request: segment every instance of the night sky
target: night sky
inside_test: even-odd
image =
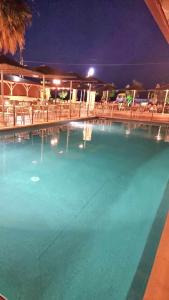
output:
[[[169,46],[162,35],[143,0],[39,0],[33,0],[33,20],[31,28],[28,31],[26,37],[26,45],[24,53],[24,61],[38,61],[33,64],[46,64],[50,63],[63,70],[80,72],[84,75],[86,74],[89,66],[94,66],[96,70],[95,76],[106,81],[115,83],[117,87],[123,87],[134,79],[143,82],[145,87],[154,87],[157,82],[162,83],[169,83]],[[134,66],[120,65],[112,66],[109,64],[138,64],[144,64],[140,66]],[[154,65],[149,63],[161,63]]]

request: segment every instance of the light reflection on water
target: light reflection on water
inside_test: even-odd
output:
[[[35,135],[41,138],[42,145],[49,137],[51,146],[56,146],[59,144],[60,134],[63,132],[67,132],[66,151],[68,151],[69,142],[71,137],[70,138],[70,133],[78,130],[82,131],[82,136],[79,142],[79,146],[83,141],[88,142],[92,142],[92,135],[93,129],[96,134],[97,131],[108,132],[112,134],[124,134],[124,136],[137,136],[143,138],[153,139],[157,141],[169,142],[169,127],[165,125],[155,125],[140,123],[128,122],[118,123],[111,120],[101,119],[91,120],[93,121],[79,122],[71,122],[66,125],[68,126],[59,126],[49,127],[45,129],[39,129],[30,131],[26,130],[22,130],[19,132],[9,133],[5,134],[1,133],[0,136],[0,143],[6,143],[4,144],[13,143],[24,143],[30,139],[33,145]]]
[[[126,122],[120,123],[116,122],[112,122],[112,120],[100,119],[83,122],[71,122],[63,126],[56,126],[30,131],[20,130],[22,131],[5,134],[0,133],[0,145],[1,153],[0,155],[1,171],[4,175],[6,168],[6,148],[10,144],[16,144],[19,148],[23,145],[28,145],[34,147],[34,145],[38,143],[39,147],[39,157],[31,157],[31,162],[33,166],[43,162],[45,154],[45,145],[51,148],[56,153],[56,157],[61,157],[69,153],[70,149],[76,148],[81,152],[88,150],[88,146],[94,144],[94,139],[100,133],[108,135],[110,139],[114,139],[118,136],[121,136],[129,140],[134,139],[153,140],[157,143],[169,143],[169,127],[165,125],[164,126],[160,125],[160,126],[142,123]],[[40,179],[37,174],[32,174],[31,181],[38,182]],[[74,138],[74,134],[76,134],[76,138]]]

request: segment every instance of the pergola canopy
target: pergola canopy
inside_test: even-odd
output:
[[[101,80],[96,78],[97,77],[85,77],[83,80],[84,83],[94,84],[99,85],[104,85],[105,83],[105,82]]]
[[[21,75],[25,77],[22,81],[26,80],[27,81],[31,81],[34,79],[29,79],[34,77],[36,80],[35,84],[41,84],[41,78],[43,78],[43,87],[47,86],[48,87],[54,87],[51,81],[51,80],[55,79],[59,79],[62,81],[61,86],[68,88],[68,87],[78,89],[89,89],[90,84],[94,88],[95,88],[99,86],[104,86],[105,84],[106,83],[94,77],[84,77],[77,73],[73,72],[65,72],[55,68],[45,65],[38,66],[31,68],[29,68],[20,64],[13,59],[8,57],[4,55],[0,55],[0,71],[3,71],[4,76],[5,75],[10,76],[10,81],[15,81],[15,78],[13,78],[9,75]],[[20,82],[21,84],[21,79]]]
[[[105,84],[101,86],[100,85],[99,91],[111,91],[116,90],[115,86],[112,84]]]
[[[99,86],[104,86],[105,84],[106,83],[94,77],[84,77],[74,72],[64,72],[56,68],[51,67],[44,65],[40,66],[37,66],[32,69],[39,72],[44,75],[45,81],[48,85],[54,89],[55,88],[63,88],[83,89],[87,90],[89,89],[89,85],[92,85],[92,88],[95,88]],[[56,86],[58,87],[54,86],[51,82],[46,81],[47,80],[51,80],[54,79],[59,79],[63,82],[60,84]],[[71,86],[70,88],[70,84],[71,82]]]
[[[45,76],[46,79],[56,79],[67,80],[71,80],[76,79],[76,77],[73,72],[71,76],[71,73],[67,73],[55,68],[49,66],[43,65],[42,66],[38,66],[31,69],[33,70],[40,73]]]
[[[74,72],[67,72],[69,73],[65,73],[68,79],[68,80],[76,82],[81,82],[85,79],[79,74]]]
[[[42,75],[39,72],[32,70],[24,66],[23,66],[14,60],[4,55],[1,55],[0,58],[0,71],[3,71],[4,75],[5,74],[22,75],[30,77],[39,77]]]

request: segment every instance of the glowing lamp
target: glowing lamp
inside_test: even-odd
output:
[[[96,70],[92,67],[90,67],[87,74],[87,77],[90,77],[94,75],[95,71]]]
[[[59,79],[54,79],[53,82],[54,84],[59,85],[61,82],[61,80]]]
[[[13,76],[13,79],[15,82],[19,82],[20,81],[20,77],[16,76]]]

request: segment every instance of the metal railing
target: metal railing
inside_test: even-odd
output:
[[[82,102],[83,103],[62,103],[47,105],[12,105],[0,106],[0,128],[7,127],[14,127],[53,122],[64,120],[75,119],[90,117],[103,117],[116,119],[123,120],[131,120],[146,121],[169,122],[169,105],[166,105],[164,110],[162,106],[154,105],[148,105],[144,106],[137,104],[131,106],[127,106],[126,104],[111,103],[103,104],[99,103],[95,103],[94,107]]]
[[[128,120],[144,121],[165,122],[169,122],[169,105],[166,105],[165,108],[161,105],[147,105],[143,106],[140,104],[136,104],[129,106],[127,104],[123,103],[109,103],[105,104],[97,103],[99,104],[95,104],[95,106],[94,113],[96,117],[103,117]]]
[[[59,104],[49,105],[34,105],[30,106],[24,105],[9,105],[3,106],[5,107],[0,106],[0,127],[13,127],[30,125],[37,124],[52,122],[63,120],[74,119],[89,117],[94,115],[94,109],[91,109],[89,105],[85,103],[68,103],[64,104],[60,102]]]

